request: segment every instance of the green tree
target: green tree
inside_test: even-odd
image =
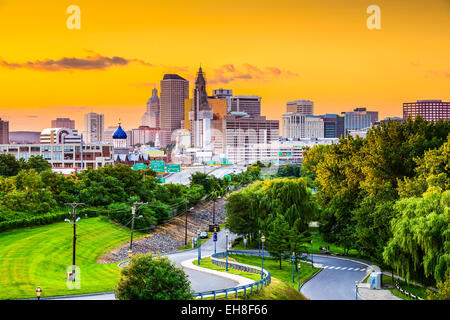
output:
[[[20,164],[12,154],[0,154],[0,175],[6,177],[15,176],[20,170]]]
[[[437,293],[427,289],[427,300],[450,300],[450,276],[447,276],[443,282],[438,282],[437,285],[438,292]]]
[[[267,238],[267,250],[271,256],[279,260],[279,266],[282,270],[282,261],[286,254],[289,255],[290,243],[289,245],[290,235],[290,231],[289,224],[281,214],[278,214],[272,223],[268,231]]]
[[[22,169],[33,169],[37,172],[39,173],[46,170],[51,170],[52,167],[51,164],[40,155],[36,155],[38,156],[31,156],[27,161]]]
[[[183,300],[192,299],[193,294],[188,277],[181,268],[177,268],[168,258],[159,256],[155,258],[150,255],[138,255],[132,257],[129,266],[125,267],[121,270],[121,278],[115,290],[115,295],[117,299],[122,300]]]
[[[398,216],[392,219],[391,228],[393,236],[388,243],[383,253],[384,260],[396,270],[399,274],[408,279],[414,279],[424,283],[432,284],[437,281],[444,281],[445,277],[450,275],[450,212],[449,208],[450,202],[450,191],[443,191],[436,187],[432,187],[420,198],[415,197],[400,199],[393,208],[398,211]]]

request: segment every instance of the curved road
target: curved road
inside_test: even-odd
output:
[[[314,266],[324,268],[309,281],[305,283],[301,289],[301,292],[307,297],[312,300],[356,300],[355,281],[361,282],[366,276],[368,272],[368,265],[363,263],[352,260],[352,261],[331,256],[319,255],[313,255]]]

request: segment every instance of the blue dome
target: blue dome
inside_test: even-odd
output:
[[[113,137],[113,139],[127,139],[127,135],[125,131],[121,128],[120,123],[118,129],[114,132]]]

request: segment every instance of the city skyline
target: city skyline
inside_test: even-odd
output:
[[[115,125],[121,119],[124,127],[130,129],[138,126],[153,88],[161,92],[159,85],[163,74],[175,73],[189,80],[192,89],[197,69],[201,65],[205,73],[209,96],[216,88],[231,88],[235,95],[256,95],[261,97],[261,113],[269,119],[280,120],[288,101],[303,99],[315,101],[315,114],[339,113],[361,107],[379,111],[380,118],[402,116],[402,103],[430,99],[449,100],[450,63],[447,59],[450,49],[445,30],[449,30],[450,22],[447,17],[450,8],[448,1],[440,0],[429,1],[425,4],[418,1],[375,1],[381,11],[381,30],[369,30],[366,25],[368,1],[359,0],[345,3],[326,0],[316,3],[301,1],[284,1],[274,4],[252,1],[223,3],[218,1],[185,3],[181,1],[161,2],[130,1],[125,7],[116,2],[76,1],[82,13],[81,30],[69,30],[65,25],[67,4],[50,1],[25,1],[0,1],[1,16],[0,29],[15,31],[2,34],[2,52],[0,58],[0,76],[4,90],[0,102],[0,117],[10,122],[10,131],[40,131],[43,123],[58,117],[69,117],[75,121],[78,130],[82,131],[83,115],[90,112],[105,114],[105,126]],[[33,10],[24,13],[18,6],[25,5]],[[440,49],[433,50],[437,43]]]

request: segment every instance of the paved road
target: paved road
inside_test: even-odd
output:
[[[314,265],[319,264],[324,268],[313,278],[302,287],[301,292],[307,297],[312,300],[355,300],[356,296],[355,287],[355,281],[360,281],[364,279],[368,272],[368,266],[362,263],[345,260],[329,256],[313,255]]]
[[[193,173],[198,172],[204,172],[209,173],[219,178],[223,178],[224,175],[233,173],[237,174],[245,170],[246,168],[241,166],[221,167],[217,167],[205,166],[205,168],[196,168],[184,169],[177,173],[173,173],[166,178],[166,183],[177,183],[187,185],[190,183],[190,177]]]
[[[224,289],[234,287],[238,285],[237,282],[224,278],[210,274],[204,273],[190,269],[184,269],[185,272],[189,277],[192,289],[196,292]],[[58,298],[53,298],[56,300],[115,300],[114,293],[108,294],[97,294],[83,296],[71,297],[70,296]],[[197,249],[191,250],[168,255],[169,259],[174,262],[179,268],[182,261],[198,257],[198,253]],[[210,237],[202,246],[201,249],[202,257],[208,256],[214,253],[214,243]],[[225,230],[221,230],[218,234],[218,240],[216,244],[217,252],[224,251],[226,247],[225,242]],[[235,235],[230,235],[229,240],[235,239]]]

